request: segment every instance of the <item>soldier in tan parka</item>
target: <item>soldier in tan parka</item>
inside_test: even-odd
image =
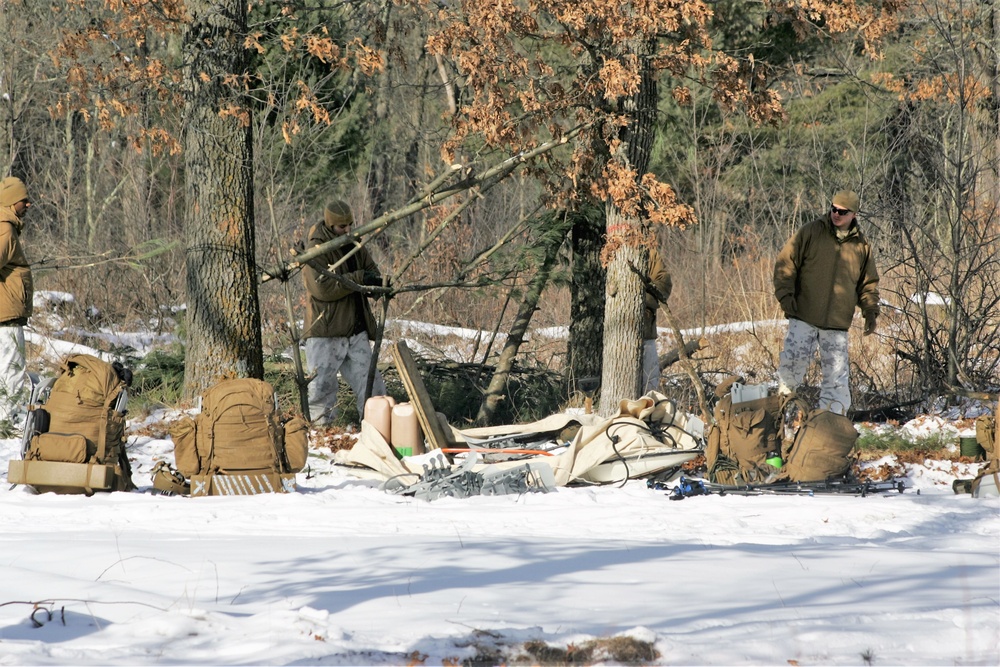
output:
[[[33,285],[31,270],[22,246],[20,236],[24,225],[23,217],[31,205],[25,185],[18,177],[8,177],[0,181],[0,421],[9,422],[26,399],[30,383],[26,370],[24,333],[23,329],[32,313]]]
[[[649,281],[659,294],[655,295],[651,290],[647,289],[644,294],[643,349],[643,360],[642,364],[643,388],[644,393],[660,389],[661,369],[656,343],[657,335],[657,315],[660,303],[658,296],[665,300],[669,297],[672,290],[672,277],[665,267],[658,249],[654,248],[650,254],[650,260]]]
[[[773,280],[775,295],[790,323],[778,369],[779,393],[790,394],[802,381],[818,348],[821,363],[822,383],[818,407],[845,415],[851,404],[848,371],[848,331],[856,308],[860,308],[864,318],[864,336],[875,332],[879,308],[878,275],[869,243],[859,228],[856,218],[860,199],[853,191],[843,190],[835,193],[830,211],[826,216],[803,226],[788,240],[775,261]]]
[[[355,393],[359,415],[363,417],[367,381],[372,355],[370,342],[375,333],[375,322],[367,297],[349,284],[326,275],[308,264],[303,271],[308,298],[305,330],[307,367],[315,376],[308,386],[310,414],[314,424],[323,425],[335,420],[338,388],[338,371],[342,374]],[[353,251],[351,255],[332,272],[357,285],[382,285],[382,278],[377,266],[366,248],[350,243],[323,254],[314,261],[317,266],[329,268]],[[346,234],[353,223],[353,215],[345,202],[335,201],[325,207],[323,221],[310,228],[307,246],[311,248]],[[383,379],[376,369],[371,395],[383,395],[387,392]]]

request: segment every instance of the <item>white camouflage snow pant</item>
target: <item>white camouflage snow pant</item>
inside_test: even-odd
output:
[[[30,381],[26,371],[24,330],[22,326],[0,326],[0,421],[9,421],[18,413],[24,411],[24,405],[27,401],[30,388]]]
[[[643,395],[654,390],[658,391],[660,387],[661,372],[655,339],[645,340],[643,344],[643,364],[642,368],[643,378]]]
[[[817,350],[819,351],[822,376],[821,390],[818,408],[845,415],[851,404],[849,381],[848,331],[820,329],[796,319],[789,319],[789,328],[780,357],[780,363],[778,371],[779,393],[789,393],[801,384]]]
[[[315,375],[308,388],[310,415],[315,424],[328,424],[337,417],[338,370],[355,393],[359,418],[364,418],[365,391],[372,352],[367,333],[361,332],[350,337],[308,338],[305,347],[308,373]],[[381,374],[376,370],[371,395],[385,395],[386,388]]]

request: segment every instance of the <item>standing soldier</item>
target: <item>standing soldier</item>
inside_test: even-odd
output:
[[[347,259],[331,272],[351,282],[340,281],[307,264],[303,271],[308,298],[305,332],[307,368],[315,376],[309,385],[309,410],[314,424],[325,425],[335,420],[338,388],[338,370],[355,392],[359,417],[363,417],[367,382],[372,355],[371,342],[375,332],[375,322],[368,300],[354,285],[382,285],[382,279],[376,264],[366,249],[353,242],[327,252],[314,260],[314,265],[329,268],[348,255]],[[307,247],[314,247],[348,233],[353,222],[352,210],[342,201],[335,201],[325,207],[324,221],[313,226],[309,232]],[[387,392],[382,377],[376,369],[372,395],[383,395]]]
[[[33,284],[31,271],[20,241],[20,234],[23,228],[23,217],[31,205],[25,185],[18,177],[8,177],[0,181],[0,420],[9,424],[24,401],[30,384],[26,370],[24,328],[32,312]]]
[[[778,368],[779,394],[791,394],[802,381],[818,349],[821,363],[822,383],[818,407],[845,415],[851,406],[847,334],[856,307],[860,307],[864,318],[864,336],[875,332],[879,308],[878,275],[869,243],[861,231],[856,218],[860,199],[853,191],[841,190],[834,195],[830,211],[823,217],[801,227],[787,242],[776,260],[773,278],[775,295],[790,323]]]
[[[649,286],[654,287],[658,294],[647,288],[644,295],[643,346],[643,359],[642,366],[643,394],[659,389],[662,370],[660,366],[658,353],[656,345],[657,333],[657,315],[661,298],[666,302],[672,290],[672,282],[670,274],[663,265],[662,259],[657,248],[652,248],[650,255]]]

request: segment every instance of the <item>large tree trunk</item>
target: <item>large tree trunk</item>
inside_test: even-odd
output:
[[[593,209],[575,215],[571,234],[572,260],[571,310],[568,347],[568,385],[571,392],[583,391],[580,384],[583,380],[601,377],[605,305],[604,294],[606,272],[600,261],[600,253],[604,240],[604,212]]]
[[[616,411],[620,400],[636,398],[640,395],[642,374],[642,329],[644,306],[644,289],[641,276],[649,275],[649,247],[641,244],[650,232],[640,219],[625,214],[610,200],[607,205],[607,235],[612,252],[608,262],[601,393],[598,414],[609,417]],[[620,102],[620,111],[628,116],[630,122],[619,131],[620,147],[612,159],[624,162],[634,170],[636,179],[640,179],[648,167],[655,131],[655,120],[657,105],[657,89],[655,75],[648,58],[655,50],[655,40],[651,39],[636,46],[642,69],[639,90]]]
[[[616,412],[620,400],[637,398],[642,392],[642,333],[644,289],[640,276],[632,270],[632,266],[644,274],[648,273],[649,261],[648,248],[623,244],[616,250],[607,270],[605,294],[606,306],[604,327],[602,381],[598,413],[603,416],[610,416]],[[624,219],[614,207],[609,207],[609,227],[613,224],[639,226],[637,221]],[[611,223],[612,219],[622,221],[617,223]]]
[[[187,5],[191,18],[185,37],[187,99],[185,113],[185,179],[187,260],[188,338],[185,362],[185,395],[194,396],[224,377],[263,377],[263,368],[260,317],[254,261],[253,180],[250,109],[242,92],[223,83],[226,77],[250,72],[250,54],[244,47],[248,5],[241,0],[188,1]]]

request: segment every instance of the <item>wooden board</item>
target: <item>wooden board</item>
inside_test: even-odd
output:
[[[432,402],[413,359],[412,355],[404,341],[399,341],[390,347],[396,364],[397,370],[413,405],[425,437],[428,449],[440,449],[448,446],[450,442],[438,418]]]

